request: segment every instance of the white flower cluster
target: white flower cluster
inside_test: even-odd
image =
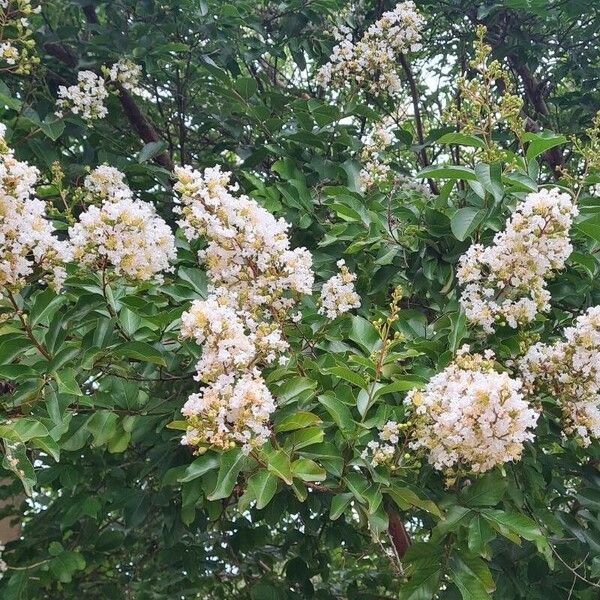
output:
[[[282,336],[282,331],[276,323],[265,321],[258,322],[247,313],[238,309],[238,300],[233,292],[222,288],[216,290],[205,300],[194,301],[188,311],[182,315],[181,333],[183,337],[194,339],[203,349],[203,353],[196,367],[198,381],[211,382],[224,373],[232,373],[245,370],[257,363],[271,364],[288,346]],[[285,357],[280,355],[280,362],[285,362]]]
[[[107,165],[101,165],[92,171],[84,180],[84,189],[87,193],[87,200],[93,202],[97,199],[102,200],[109,199],[114,200],[129,199],[133,198],[133,193],[125,181],[125,175],[120,171],[114,167]]]
[[[141,67],[127,59],[122,59],[108,68],[104,66],[101,69],[105,77],[99,75],[92,71],[86,70],[78,72],[78,81],[76,85],[66,86],[60,86],[58,90],[58,99],[56,103],[57,109],[54,114],[59,118],[63,118],[65,112],[70,111],[88,122],[105,118],[108,112],[105,102],[109,95],[108,86],[112,83],[120,83],[126,90],[137,93],[139,80],[142,72]]]
[[[332,277],[324,283],[321,290],[319,314],[325,315],[330,319],[334,319],[338,316],[347,312],[355,308],[359,308],[361,304],[360,299],[354,288],[354,282],[356,279],[356,275],[348,270],[344,260],[339,260],[337,263],[340,272]]]
[[[127,90],[131,92],[136,92],[142,73],[141,67],[128,59],[122,59],[113,64],[108,71],[108,76],[111,82],[119,83]]]
[[[393,466],[394,458],[399,440],[399,436],[402,426],[395,421],[389,420],[380,428],[379,435],[379,441],[374,440],[369,442],[361,454],[362,460],[369,460],[370,464],[374,467],[382,465]]]
[[[107,109],[104,103],[108,95],[104,79],[92,71],[87,70],[78,72],[78,84],[69,86],[59,86],[58,92],[57,109],[54,114],[59,118],[63,117],[65,111],[70,111],[74,114],[79,115],[86,121],[91,121],[104,118],[108,113]]]
[[[527,196],[507,222],[506,230],[495,235],[493,245],[486,248],[479,244],[473,244],[460,259],[457,274],[459,282],[463,287],[460,301],[469,320],[480,325],[488,332],[492,332],[496,323],[505,323],[514,328],[521,324],[531,322],[539,311],[548,311],[550,295],[546,287],[546,279],[552,276],[553,271],[561,269],[572,250],[568,233],[574,217],[579,213],[570,196],[555,189],[543,189]]]
[[[262,446],[267,440],[270,434],[269,423],[270,415],[275,409],[275,403],[258,370],[254,369],[236,377],[229,375],[220,375],[213,384],[203,389],[200,393],[191,395],[182,409],[182,414],[188,418],[189,427],[181,443],[197,446],[210,446],[222,450],[226,450],[239,444],[246,453],[253,448]]]
[[[41,12],[41,5],[35,8],[31,7],[31,0],[0,0],[0,22],[1,26],[0,39],[0,64],[5,63],[7,67],[0,67],[0,71],[9,71],[18,74],[29,74],[34,65],[39,63],[39,59],[32,51],[35,45],[29,19],[30,15]]]
[[[170,228],[149,203],[133,199],[133,194],[123,181],[123,175],[114,168],[103,166],[95,170],[86,179],[84,185],[88,194],[97,196],[102,202],[100,207],[92,205],[80,215],[78,222],[69,229],[69,233],[75,260],[84,265],[99,268],[113,267],[116,274],[125,276],[135,281],[146,281],[154,277],[160,272],[169,270],[169,262],[176,257],[175,240]]]
[[[424,449],[429,453],[429,462],[437,469],[451,474],[454,469],[467,469],[474,473],[482,473],[500,464],[520,459],[525,441],[533,440],[538,414],[529,405],[521,392],[522,382],[494,369],[493,352],[488,351],[485,356],[466,354],[467,349],[463,348],[453,363],[431,379],[423,390],[410,390],[405,402],[413,414],[415,424],[414,441],[409,445],[413,450]]]
[[[348,85],[356,85],[377,96],[382,93],[393,94],[400,89],[400,79],[398,75],[399,54],[408,51],[416,51],[421,47],[419,42],[424,21],[411,0],[399,3],[392,11],[385,12],[379,20],[370,26],[359,42],[353,43],[351,32],[347,29],[342,32],[345,36],[334,48],[330,61],[319,69],[317,80],[324,87],[332,83],[340,87]]]
[[[4,140],[5,129],[3,125],[0,129],[0,286],[6,286],[11,289],[18,290],[27,284],[27,279],[38,267],[47,273],[46,277],[50,284],[57,289],[61,286],[65,276],[64,263],[70,260],[71,254],[68,242],[60,241],[53,235],[54,229],[47,216],[47,206],[45,202],[34,197],[34,189],[39,173],[36,168],[16,159]]]
[[[294,294],[311,294],[314,279],[311,254],[304,248],[291,249],[288,236],[289,224],[282,219],[277,219],[255,201],[244,195],[234,196],[238,186],[230,184],[230,174],[222,172],[218,167],[206,169],[203,174],[188,167],[176,168],[177,182],[173,188],[180,194],[180,225],[189,241],[202,235],[208,242],[206,249],[200,253],[200,257],[205,263],[213,288],[225,287],[237,293],[240,308],[251,312],[261,307],[286,312],[295,304]]]
[[[393,143],[394,137],[389,128],[388,122],[383,121],[376,124],[367,137],[360,154],[360,159],[363,166],[359,174],[359,186],[363,189],[367,189],[385,182],[389,178],[390,169],[388,162],[383,154],[388,147]]]
[[[16,64],[19,59],[20,54],[18,49],[9,41],[5,41],[0,44],[0,61],[6,62],[8,65],[13,66]]]
[[[190,427],[182,443],[194,445],[211,445],[222,448],[241,443],[245,453],[264,443],[268,432],[268,420],[275,404],[257,369],[258,365],[287,360],[282,354],[288,348],[281,326],[301,294],[310,294],[313,286],[312,257],[305,248],[291,250],[288,235],[289,225],[282,219],[277,219],[253,200],[244,195],[236,196],[237,187],[230,183],[230,175],[215,167],[200,173],[188,167],[176,168],[177,182],[173,188],[180,194],[180,225],[189,241],[203,237],[207,247],[198,254],[206,266],[210,283],[208,299],[194,302],[189,311],[182,315],[182,335],[202,345],[203,353],[197,367],[197,379],[209,385],[198,394],[193,395],[184,410]]]
[[[414,180],[410,177],[405,175],[396,175],[394,178],[394,183],[400,191],[415,192],[427,198],[431,197],[431,192],[427,185],[420,182]]]
[[[563,416],[563,430],[566,435],[576,435],[582,446],[588,446],[592,439],[600,438],[600,411],[598,407],[600,400],[600,305],[589,309],[575,320],[575,326],[564,329],[564,340],[553,344],[538,343],[532,346],[520,361],[519,365],[521,376],[529,393],[542,393],[553,397],[561,408]]]

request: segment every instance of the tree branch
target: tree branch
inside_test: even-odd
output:
[[[392,505],[386,503],[385,508],[389,520],[388,529],[388,535],[397,555],[400,560],[403,558],[411,544],[411,540],[401,519],[398,513]]]
[[[52,42],[49,42],[44,45],[44,48],[49,55],[56,58],[66,65],[72,68],[76,67],[78,63],[78,58],[70,48],[61,44]]]
[[[410,66],[404,54],[400,52],[400,62],[409,86],[411,97],[415,121],[415,126],[418,142],[421,147],[417,155],[422,168],[426,167],[430,164],[424,144],[424,131],[420,108],[419,95],[415,79]],[[433,194],[438,194],[437,184],[432,179],[428,179],[429,186]]]
[[[419,102],[419,94],[413,74],[409,64],[405,56],[401,52],[400,57],[400,62],[404,71],[410,90],[415,120],[415,124],[418,142],[422,147],[424,144],[424,133],[420,109]],[[426,151],[424,147],[419,150],[418,154],[422,167],[427,167],[429,163]]]
[[[549,115],[549,111],[545,99],[544,86],[538,82],[525,63],[520,62],[517,56],[513,54],[509,54],[508,59],[511,66],[521,79],[525,92],[527,98],[537,113],[546,119]],[[549,166],[555,179],[560,179],[565,163],[563,154],[559,147],[554,147],[543,154],[543,157]],[[532,131],[540,131],[540,126],[532,119],[528,119],[528,128]]]
[[[118,81],[114,83],[125,116],[134,130],[146,144],[149,143],[162,141],[156,130],[150,121],[142,112],[133,97]],[[72,68],[76,67],[79,61],[77,55],[67,46],[57,43],[48,43],[44,46],[47,53]],[[175,165],[168,153],[162,152],[154,157],[155,162],[169,171],[173,171]],[[86,5],[82,9],[88,23],[96,25],[99,23],[95,10],[94,5]]]
[[[136,132],[145,143],[157,142],[162,141],[151,122],[146,118],[129,92],[123,88],[122,83],[116,82],[115,86],[119,93],[119,98],[124,114]],[[157,163],[170,171],[174,170],[174,163],[171,158],[166,152],[161,152],[154,159]]]

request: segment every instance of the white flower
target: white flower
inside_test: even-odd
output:
[[[360,154],[360,159],[363,165],[359,175],[359,186],[363,189],[367,189],[375,185],[383,183],[387,180],[390,172],[390,168],[384,155],[385,150],[393,143],[394,138],[391,132],[391,128],[394,123],[386,119],[376,124],[367,137]]]
[[[600,385],[600,305],[588,309],[585,314],[578,317],[573,327],[566,328],[564,332],[565,340],[550,344],[539,343],[531,346],[526,354],[519,362],[519,368],[527,390],[530,394],[541,393],[553,397],[561,408],[563,415],[563,429],[566,435],[576,435],[582,445],[587,446],[591,443],[591,438],[600,438],[600,411],[598,410]]]
[[[334,319],[338,316],[360,306],[360,298],[354,288],[354,282],[356,279],[356,275],[350,272],[346,266],[344,260],[340,260],[337,264],[340,272],[332,277],[323,284],[320,299],[321,305],[318,312],[325,315],[330,319]]]
[[[117,82],[121,84],[125,89],[131,92],[136,92],[141,76],[142,71],[141,67],[130,60],[126,59],[121,59],[110,67],[108,74],[110,81]]]
[[[427,185],[417,181],[415,181],[408,176],[402,175],[396,175],[394,179],[394,183],[400,191],[410,192],[414,192],[428,199],[431,195],[431,192]]]
[[[78,223],[69,228],[69,234],[74,253],[74,258],[83,265],[101,268],[111,265],[116,274],[125,276],[133,280],[146,281],[156,277],[157,273],[170,270],[170,261],[176,257],[175,240],[170,228],[149,203],[133,199],[133,195],[123,182],[123,175],[115,169],[104,166],[97,169],[86,178],[85,186],[89,193],[95,193],[103,200],[101,206],[91,206],[80,215]]]
[[[392,11],[385,12],[379,20],[369,27],[367,31],[357,43],[353,43],[349,30],[339,31],[337,37],[340,41],[334,48],[329,62],[320,68],[317,77],[319,84],[325,87],[332,83],[339,87],[354,85],[365,88],[369,93],[377,95],[383,93],[392,94],[400,90],[400,79],[398,75],[399,58],[400,54],[409,51],[417,51],[420,47],[419,42],[424,21],[411,0],[397,4]]]
[[[219,296],[212,294],[205,300],[195,300],[189,310],[183,313],[182,318],[181,333],[183,337],[192,338],[203,347],[202,357],[197,365],[197,380],[209,382],[226,373],[233,374],[240,370],[248,368],[258,354],[255,335],[247,333],[246,329],[235,308],[236,301],[224,295]]]
[[[493,244],[486,248],[478,244],[473,244],[460,259],[457,277],[463,288],[460,301],[469,320],[480,325],[488,332],[492,332],[496,323],[505,323],[514,328],[532,321],[538,312],[549,310],[549,296],[545,280],[551,277],[554,271],[562,269],[572,249],[568,234],[572,222],[578,211],[570,196],[555,189],[543,189],[538,192],[529,194],[507,222],[505,231],[495,235]]]
[[[374,440],[369,442],[361,454],[362,460],[368,460],[373,467],[384,465],[392,467],[398,443],[401,426],[396,421],[387,421],[379,430],[379,441]]]
[[[5,61],[9,65],[15,65],[19,59],[19,51],[10,41],[5,41],[0,44],[0,61]]]
[[[60,288],[65,277],[64,264],[72,258],[68,242],[60,241],[53,235],[54,229],[47,215],[47,203],[34,197],[34,189],[39,173],[37,169],[15,158],[12,151],[6,146],[3,136],[4,128],[0,140],[0,285],[18,290],[27,284],[27,279],[37,267],[48,273],[44,276],[55,289]]]
[[[102,165],[93,170],[84,180],[84,188],[92,197],[96,197],[102,200],[107,199],[115,200],[122,199],[129,199],[133,198],[133,193],[126,183],[124,174],[114,167],[107,165]]]
[[[80,116],[87,121],[104,118],[108,113],[107,109],[104,103],[108,95],[104,80],[92,71],[87,70],[78,72],[78,84],[67,87],[61,85],[58,90],[58,95],[56,116],[62,118],[65,111],[69,111]]]
[[[437,469],[450,474],[455,468],[466,468],[475,473],[484,472],[499,464],[520,459],[525,441],[533,440],[538,414],[529,406],[521,392],[522,382],[495,370],[490,356],[461,354],[446,369],[432,378],[423,390],[412,390],[407,396],[405,402],[412,412],[415,423],[414,441],[409,445],[413,449],[427,449],[429,462]]]
[[[209,446],[222,450],[226,450],[240,444],[244,452],[249,453],[253,448],[262,446],[271,434],[268,425],[270,417],[275,408],[275,403],[258,370],[252,370],[236,380],[232,376],[222,375],[199,393],[190,395],[182,410],[182,414],[188,419],[189,429],[182,441],[186,445]]]
[[[311,294],[314,277],[312,270],[312,257],[303,247],[291,251],[288,235],[289,225],[282,219],[277,219],[253,200],[244,195],[233,196],[238,188],[230,183],[230,174],[221,172],[219,167],[206,169],[203,174],[188,167],[176,168],[177,182],[173,188],[180,194],[181,207],[179,211],[182,216],[179,224],[189,240],[202,236],[208,241],[207,247],[200,255],[206,265],[211,288],[225,287],[236,292],[242,303],[240,307],[249,312],[261,307],[286,312],[295,304],[294,294]]]
[[[288,235],[289,225],[282,219],[277,219],[253,200],[244,195],[234,195],[238,188],[230,183],[230,174],[221,172],[218,166],[200,173],[188,167],[176,168],[177,182],[173,188],[180,194],[180,226],[189,241],[201,237],[207,245],[198,255],[205,263],[209,282],[207,299],[193,302],[189,310],[182,315],[181,335],[193,339],[203,347],[195,378],[210,385],[200,393],[192,395],[182,411],[188,420],[189,428],[182,442],[189,445],[225,449],[238,444],[247,452],[265,442],[269,434],[268,421],[275,404],[260,375],[258,366],[274,363],[285,364],[288,358],[281,354],[288,349],[280,323],[295,318],[291,313],[301,294],[311,294],[314,279],[311,254],[304,248],[291,249]]]

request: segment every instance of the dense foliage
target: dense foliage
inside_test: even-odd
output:
[[[284,600],[294,598],[369,600],[597,598],[600,590],[600,261],[600,8],[574,0],[420,0],[398,4],[387,0],[107,0],[0,0],[0,441],[3,455],[0,516],[11,519],[14,538],[0,552],[0,596],[7,600],[80,598]]]

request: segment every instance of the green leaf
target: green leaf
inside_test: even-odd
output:
[[[278,433],[291,431],[305,428],[311,426],[320,424],[322,422],[320,418],[313,413],[304,411],[299,411],[290,415],[289,415],[274,425],[274,430]]]
[[[38,375],[36,371],[31,367],[24,365],[16,364],[14,365],[0,365],[0,378],[5,379],[11,380],[15,380],[21,378],[29,378],[34,377]]]
[[[234,84],[234,88],[241,97],[246,100],[250,98],[257,93],[257,83],[253,77],[243,77],[236,80]]]
[[[455,237],[460,241],[465,241],[482,221],[485,216],[486,211],[470,207],[466,207],[457,210],[451,218],[451,230]]]
[[[169,429],[180,431],[187,431],[189,427],[189,425],[187,421],[183,420],[176,420],[171,422],[170,422],[165,426],[168,430]]]
[[[332,499],[329,516],[331,520],[337,520],[344,512],[354,497],[352,493],[346,492],[347,493],[336,494]]]
[[[385,489],[385,493],[390,496],[399,507],[400,509],[405,510],[409,507],[416,507],[426,511],[440,518],[442,517],[442,513],[436,504],[430,500],[422,498],[409,488],[396,485],[391,486],[393,487]]]
[[[510,531],[529,541],[533,541],[543,539],[541,531],[534,521],[522,514],[513,512],[506,512],[499,510],[485,509],[481,512],[493,525],[497,524],[505,527]]]
[[[278,477],[282,479],[286,484],[291,485],[293,480],[291,468],[290,457],[282,450],[278,450],[267,457],[267,468]]]
[[[453,559],[450,569],[450,578],[460,591],[463,600],[489,600],[491,597],[488,592],[488,587],[485,581],[480,578],[477,573],[473,572],[461,559]]]
[[[231,495],[236,484],[238,476],[244,466],[246,461],[246,457],[243,453],[240,448],[235,448],[224,453],[220,457],[219,470],[216,484],[208,499],[212,501],[227,498]]]
[[[504,182],[512,186],[517,191],[536,192],[538,188],[537,183],[525,174],[515,172],[504,176],[503,177]]]
[[[19,337],[15,339],[9,339],[0,344],[0,354],[1,360],[5,363],[10,363],[15,357],[24,353],[24,350],[31,348],[31,341],[28,339]],[[2,365],[6,367],[11,365]]]
[[[73,369],[63,369],[63,370],[54,372],[53,375],[58,385],[58,389],[59,393],[62,393],[79,396],[84,396],[75,378],[75,373]]]
[[[48,436],[48,431],[45,425],[35,419],[26,417],[14,420],[9,423],[0,424],[0,438],[8,440],[12,442],[26,442],[34,438],[42,438]]]
[[[87,422],[87,428],[93,437],[93,446],[101,446],[107,443],[117,432],[118,415],[115,413],[108,410],[102,410],[93,414]]]
[[[507,481],[499,472],[495,472],[477,479],[469,486],[461,490],[460,497],[461,503],[467,506],[494,506],[503,498],[507,485]]]
[[[150,142],[144,145],[143,147],[137,155],[137,160],[140,165],[147,162],[156,156],[160,154],[166,149],[167,145],[164,141],[157,141],[153,142]]]
[[[319,427],[310,427],[295,431],[286,437],[286,447],[290,447],[296,450],[315,444],[322,442],[324,437],[324,431]]]
[[[381,343],[380,337],[377,331],[370,322],[362,317],[356,315],[352,317],[352,324],[351,331],[348,337],[364,349],[370,354],[380,347]]]
[[[362,492],[362,496],[366,501],[368,506],[368,510],[370,514],[374,514],[380,507],[383,501],[383,495],[381,491],[381,485],[374,483],[367,488]]]
[[[152,346],[143,342],[131,341],[123,344],[117,347],[114,352],[118,355],[127,358],[131,358],[138,361],[151,363],[163,366],[167,365],[161,353]]]
[[[335,445],[328,442],[323,442],[311,446],[300,453],[303,455],[312,458],[317,459],[322,466],[330,473],[337,477],[341,477],[344,461],[339,450]]]
[[[62,119],[58,119],[53,116],[48,115],[40,125],[41,131],[49,138],[53,141],[55,141],[60,137],[63,132],[65,128],[65,124]]]
[[[433,165],[422,169],[415,177],[417,178],[440,179],[448,179],[469,180],[473,181],[477,180],[475,172],[470,168],[464,166],[450,165],[441,165],[437,166]]]
[[[323,104],[322,102],[316,99],[310,99],[308,102],[308,107],[312,115],[317,123],[321,128],[338,120],[341,116],[339,110],[336,106]]]
[[[462,146],[481,148],[485,148],[485,143],[481,138],[463,133],[456,132],[454,133],[448,133],[440,137],[436,142],[440,144],[456,144]]]
[[[49,289],[37,295],[32,309],[29,314],[29,324],[32,327],[54,313],[66,300],[65,295],[57,295],[53,290]]]
[[[576,225],[576,229],[591,238],[600,243],[600,224],[592,223],[590,219],[589,221],[584,221]]]
[[[466,314],[461,310],[461,311],[452,316],[452,328],[449,337],[449,349],[454,355],[460,347],[462,340],[466,334]]]
[[[473,515],[473,510],[469,508],[457,505],[452,505],[444,516],[444,519],[438,523],[434,530],[434,534],[442,537],[455,530],[459,527],[468,523]]]
[[[357,500],[362,504],[367,503],[364,494],[370,486],[370,482],[364,474],[357,472],[350,472],[345,477],[345,481],[348,488]]]
[[[344,432],[348,432],[354,429],[354,422],[349,408],[339,399],[332,395],[326,394],[318,396],[318,400],[325,408],[340,430]]]
[[[441,556],[439,547],[433,546],[429,543],[417,542],[410,546],[404,558],[410,569],[410,577],[407,583],[402,585],[400,589],[400,596],[401,600],[429,600],[439,592],[440,580],[442,574],[441,565]]]
[[[210,452],[207,452],[192,462],[185,470],[183,476],[179,477],[178,481],[182,483],[188,482],[201,476],[210,471],[218,468],[221,462],[218,454]]]
[[[344,366],[339,365],[337,366],[328,368],[323,371],[326,373],[345,380],[363,389],[367,389],[367,382],[362,376],[348,368]]]
[[[248,486],[257,501],[257,508],[261,509],[268,505],[268,504],[276,493],[278,484],[277,479],[272,473],[265,469],[261,469],[249,478],[248,482]]]
[[[283,595],[279,592],[277,588],[270,584],[265,582],[259,582],[252,586],[250,593],[251,600],[283,600]]]
[[[63,583],[70,583],[76,571],[85,569],[86,565],[86,561],[80,553],[71,551],[65,551],[49,561],[49,568],[54,577]]]
[[[384,395],[392,393],[407,391],[417,388],[422,388],[425,384],[422,380],[416,377],[405,376],[405,377],[394,381],[377,389],[374,394],[375,399]]]
[[[25,492],[28,496],[32,495],[34,487],[37,481],[36,473],[32,464],[27,455],[27,448],[22,442],[17,442],[5,441],[4,446],[4,457],[2,463],[3,468],[13,472],[21,482]]]
[[[527,160],[531,160],[550,149],[567,142],[567,138],[562,135],[558,135],[549,131],[542,131],[544,132],[534,133],[529,132],[524,134],[523,139],[529,143],[526,154]]]
[[[504,189],[502,185],[502,167],[498,162],[491,165],[480,163],[475,166],[475,171],[478,180],[486,191],[492,194],[496,202],[500,202],[504,195]]]
[[[486,546],[495,536],[494,532],[486,520],[478,514],[470,522],[468,530],[468,547],[470,551],[476,554],[480,554],[484,552]]]
[[[389,526],[389,518],[382,505],[378,509],[373,512],[368,512],[368,519],[369,529],[375,537],[378,540],[382,534],[387,533]]]
[[[577,495],[577,499],[582,506],[586,508],[595,512],[600,513],[600,490],[594,489],[584,489]]]
[[[305,377],[292,377],[286,381],[277,389],[276,394],[279,405],[283,405],[288,403],[302,394],[310,390],[314,390],[317,386],[317,382]]]
[[[306,458],[301,458],[294,461],[291,466],[292,475],[306,482],[315,482],[324,481],[326,478],[326,471],[315,462],[313,460]]]
[[[21,110],[23,103],[18,99],[12,96],[11,92],[7,85],[2,81],[0,81],[0,106],[4,106],[10,109],[15,110]]]

